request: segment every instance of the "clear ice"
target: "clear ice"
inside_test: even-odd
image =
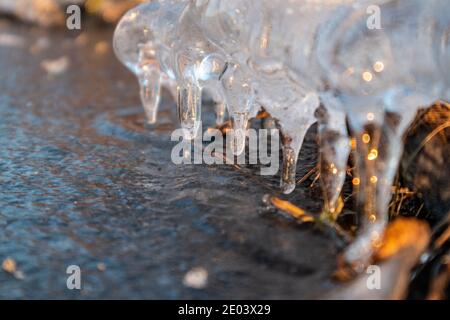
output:
[[[164,7],[155,2],[139,6],[128,11],[120,21],[115,31],[113,44],[116,55],[119,59],[129,70],[135,74],[139,82],[141,99],[147,118],[148,122],[154,124],[157,120],[157,113],[160,100],[161,90],[161,86],[166,86],[173,94],[176,90],[176,86],[173,75],[173,71],[167,68],[163,71],[162,65],[158,57],[159,52],[158,47],[155,29],[151,27],[156,23],[160,14]]]
[[[345,252],[345,260],[356,267],[364,266],[368,262],[374,248],[378,245],[388,220],[388,205],[391,198],[391,188],[402,152],[402,137],[420,106],[426,106],[439,99],[450,99],[450,73],[446,71],[450,65],[450,14],[447,0],[288,0],[159,0],[140,5],[126,14],[118,25],[114,38],[114,46],[117,56],[139,79],[142,102],[150,123],[156,122],[161,87],[167,87],[177,99],[179,120],[187,138],[192,139],[197,135],[201,117],[203,92],[207,91],[216,103],[216,123],[221,124],[229,114],[234,131],[233,150],[237,156],[245,150],[247,126],[262,108],[276,121],[282,136],[283,162],[281,172],[281,190],[289,194],[295,189],[297,160],[307,130],[317,121],[319,134],[321,182],[324,198],[324,211],[337,216],[338,202],[345,178],[351,138],[356,142],[355,149],[356,174],[352,182],[357,193],[357,209],[361,219],[358,236]],[[381,20],[370,20],[369,10],[380,8]]]
[[[361,226],[358,237],[346,251],[345,258],[349,263],[363,265],[368,262],[374,247],[379,244],[388,218],[388,205],[391,198],[391,188],[402,151],[402,136],[415,115],[418,107],[429,105],[440,97],[441,85],[433,58],[429,33],[429,3],[420,0],[404,1],[390,0],[368,1],[362,1],[354,6],[342,9],[333,21],[321,29],[317,48],[324,75],[328,75],[331,84],[339,93],[338,97],[343,111],[347,113],[352,134],[356,142],[356,166],[357,176],[353,181],[357,191],[357,207],[361,217]],[[382,13],[382,29],[374,30],[367,28],[367,7],[369,3],[379,7]]]

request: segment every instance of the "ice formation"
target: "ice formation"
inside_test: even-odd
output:
[[[334,19],[320,29],[317,53],[323,68],[323,74],[327,75],[332,87],[337,90],[342,109],[347,114],[352,134],[356,141],[356,159],[357,177],[354,183],[358,190],[357,206],[362,218],[362,223],[357,240],[346,251],[346,261],[357,263],[366,262],[370,257],[372,247],[378,245],[387,222],[391,188],[402,152],[402,136],[415,115],[419,106],[426,106],[438,99],[442,91],[442,82],[439,78],[432,52],[429,24],[433,19],[430,3],[419,0],[404,1],[394,0],[370,1],[370,5],[378,7],[382,13],[382,29],[372,30],[367,27],[367,9],[369,2],[360,1],[357,5],[341,9]]]
[[[155,123],[157,120],[157,113],[161,91],[161,85],[167,87],[175,97],[176,86],[175,82],[173,69],[168,67],[164,55],[166,53],[159,49],[158,43],[156,37],[156,28],[155,26],[162,17],[162,13],[166,8],[160,3],[153,2],[132,9],[126,13],[117,26],[114,36],[114,49],[117,56],[120,60],[129,70],[135,74],[139,81],[142,104],[146,114],[149,123]],[[172,22],[174,27],[178,18],[175,14]],[[173,5],[168,2],[169,8],[173,9]],[[178,10],[181,12],[183,7]]]
[[[353,183],[358,192],[357,207],[362,219],[359,235],[345,253],[346,261],[356,265],[364,265],[379,242],[386,224],[390,190],[402,151],[402,136],[420,106],[425,106],[440,98],[449,99],[450,78],[446,70],[450,64],[448,4],[446,0],[247,0],[158,0],[141,5],[127,13],[117,27],[114,39],[114,47],[119,58],[139,79],[143,104],[150,122],[155,122],[161,85],[168,87],[177,96],[178,112],[181,125],[190,140],[196,136],[201,118],[202,92],[207,89],[217,103],[217,123],[223,122],[226,110],[232,120],[234,132],[234,150],[237,155],[244,152],[248,122],[263,108],[277,121],[283,138],[283,162],[280,186],[285,194],[294,191],[296,163],[307,130],[317,121],[319,126],[321,175],[326,211],[334,214],[345,178],[350,146],[349,133],[356,143],[356,173]],[[382,26],[369,25],[369,20],[379,12]]]

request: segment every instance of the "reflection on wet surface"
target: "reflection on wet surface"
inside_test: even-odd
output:
[[[282,217],[261,213],[263,194],[278,192],[278,177],[248,177],[230,166],[175,165],[170,162],[171,147],[170,135],[176,121],[175,106],[166,96],[157,126],[147,126],[140,106],[136,80],[115,60],[109,46],[112,33],[109,28],[88,26],[82,35],[63,31],[43,31],[0,19],[0,33],[17,41],[0,44],[0,261],[12,257],[25,278],[21,280],[5,272],[0,272],[0,298],[253,298],[299,298],[316,297],[333,287],[329,277],[335,265],[335,243],[310,227],[300,227]],[[321,203],[316,190],[300,186],[291,199],[308,209],[318,210]],[[182,284],[187,271],[199,266],[207,271],[208,279],[205,289],[191,289]],[[316,157],[315,136],[310,134],[300,160],[298,176],[304,175],[313,165]],[[66,290],[66,267],[77,264],[82,269],[82,291]],[[43,59],[55,62],[67,61],[60,72],[51,72],[42,66]]]

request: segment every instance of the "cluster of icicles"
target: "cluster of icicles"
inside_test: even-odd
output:
[[[450,34],[450,9],[447,0],[184,0],[155,0],[141,5],[128,12],[118,24],[114,38],[114,48],[118,57],[139,79],[142,102],[150,123],[156,122],[161,86],[168,88],[177,100],[179,119],[187,137],[195,138],[201,118],[202,91],[207,90],[216,102],[217,123],[223,122],[227,112],[236,132],[245,132],[249,121],[263,108],[276,120],[283,136],[283,163],[280,188],[286,193],[294,191],[296,163],[306,131],[315,123],[319,123],[321,176],[326,212],[335,212],[346,174],[347,162],[351,147],[351,136],[356,143],[356,175],[352,182],[357,190],[357,205],[362,221],[358,236],[343,255],[349,263],[364,264],[379,241],[386,225],[392,185],[402,151],[402,136],[420,106],[427,106],[437,100],[449,98]],[[245,150],[245,135],[234,140],[234,151],[238,154]]]

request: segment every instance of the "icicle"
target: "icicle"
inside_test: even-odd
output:
[[[208,89],[208,91],[212,97],[215,103],[216,121],[216,125],[222,125],[225,121],[226,111],[226,107],[223,89],[220,82],[220,78],[227,69],[228,65],[224,56],[220,54],[216,53],[212,53],[207,55],[196,69],[195,74],[198,79],[198,81],[204,88]]]
[[[391,189],[403,150],[402,136],[415,117],[415,111],[419,105],[429,105],[433,100],[431,96],[416,94],[410,94],[408,90],[399,89],[389,91],[384,100],[386,113],[376,113],[366,109],[366,113],[349,113],[350,123],[356,143],[356,158],[357,174],[353,180],[353,185],[358,188],[357,203],[358,210],[362,215],[361,229],[357,238],[346,251],[345,256],[347,261],[362,266],[368,261],[373,250],[379,243],[379,239],[383,232],[388,220],[388,207],[392,196]]]
[[[392,115],[368,112],[363,119],[363,114],[353,113],[349,114],[350,124],[356,144],[356,174],[353,179],[353,184],[357,190],[356,205],[361,217],[361,226],[356,239],[347,249],[344,256],[346,260],[358,269],[366,266],[372,254],[374,248],[380,245],[381,238],[388,221],[388,205],[392,195],[391,188],[402,152],[402,138],[405,122],[390,118]],[[412,119],[413,115],[407,117]]]
[[[297,152],[292,148],[288,145],[283,145],[283,162],[281,179],[280,186],[283,193],[288,194],[292,193],[295,189],[296,183],[295,176],[296,178],[296,167],[298,156],[297,157],[298,152]]]
[[[348,159],[351,148],[346,126],[345,115],[343,112],[337,111],[328,100],[328,109],[322,106],[317,110],[316,115],[319,123],[320,159],[320,178],[324,199],[324,212],[329,215],[332,220],[336,219],[339,196],[340,196],[345,179]]]
[[[357,192],[356,199],[356,207],[361,221],[358,236],[355,240],[346,250],[344,256],[347,262],[352,263],[357,271],[365,267],[371,257],[373,250],[379,243],[387,221],[387,208],[383,208],[382,211],[377,211],[377,187],[379,175],[376,165],[377,160],[373,158],[378,156],[378,151],[381,129],[378,125],[371,128],[368,127],[364,130],[356,130],[352,132],[356,140],[356,150],[355,154],[356,164],[356,168],[354,177],[352,181]],[[390,193],[390,187],[384,191]]]
[[[249,77],[249,73],[244,71],[241,65],[234,64],[225,68],[223,76],[221,79],[223,86],[223,90],[228,111],[232,120],[234,135],[233,151],[235,155],[239,155],[245,150],[246,138],[245,140],[249,118],[253,111],[254,103],[254,94],[252,82]]]
[[[220,78],[227,69],[226,59],[221,54],[215,53],[211,53],[207,55],[195,69],[195,75],[199,84],[205,89],[206,89],[213,99],[215,103],[216,123],[217,125],[221,125],[225,122],[226,112],[226,103]]]
[[[215,105],[216,121],[216,125],[221,125],[225,122],[226,116],[226,104],[223,102],[216,101]]]
[[[281,189],[284,194],[288,194],[292,193],[295,189],[296,185],[296,173],[298,157],[305,137],[307,132],[311,125],[309,122],[308,124],[300,125],[296,130],[295,135],[284,135],[283,140],[282,146],[283,158],[283,162],[280,185]]]
[[[258,74],[258,94],[257,98],[265,107],[272,117],[277,119],[283,138],[283,163],[280,186],[285,195],[291,193],[295,188],[296,183],[295,179],[298,156],[303,144],[304,138],[308,130],[316,121],[314,114],[319,104],[318,98],[316,94],[311,92],[304,92],[302,88],[297,84],[293,82],[287,81],[285,77],[279,75],[275,77],[272,75],[261,78],[261,74]],[[283,92],[283,97],[275,94],[281,91]]]
[[[140,89],[140,95],[142,104],[146,114],[147,119],[150,124],[156,123],[157,119],[157,113],[159,105],[160,99],[161,83],[160,78],[160,73],[159,68],[152,66],[147,66],[141,69],[143,70],[138,74]]]
[[[199,133],[199,129],[201,126],[201,93],[202,91],[200,87],[194,84],[188,82],[178,87],[178,99],[177,103],[178,111],[178,117],[186,139],[193,140]]]
[[[121,62],[131,71],[135,74],[138,79],[140,88],[140,96],[146,115],[148,122],[152,124],[157,121],[157,114],[160,98],[161,85],[173,86],[173,82],[169,81],[166,76],[161,73],[161,68],[156,56],[157,49],[154,32],[147,27],[152,21],[158,12],[159,7],[151,4],[143,4],[132,9],[126,13],[119,23],[114,34],[114,51]]]
[[[234,112],[232,115],[233,132],[232,149],[234,155],[238,156],[244,152],[246,144],[246,133],[248,125],[248,118],[249,114],[246,112]]]
[[[200,24],[201,6],[197,7],[195,2],[191,1],[181,15],[177,25],[173,39],[173,46],[167,46],[172,49],[173,61],[175,61],[174,76],[180,87],[178,102],[178,107],[181,125],[186,131],[187,137],[194,138],[200,124],[201,118],[202,90],[206,89],[210,90],[214,95],[215,100],[223,101],[222,86],[221,87],[220,77],[227,68],[226,60],[222,54],[220,54],[221,50],[217,47],[205,36]],[[219,120],[223,119],[223,112],[220,110]]]

